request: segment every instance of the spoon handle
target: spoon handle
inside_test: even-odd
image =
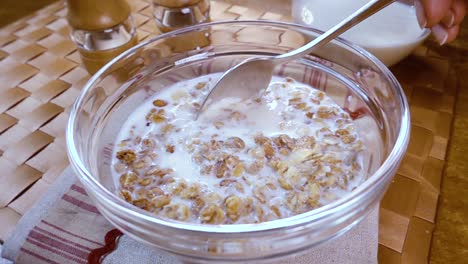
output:
[[[349,29],[372,15],[388,5],[394,2],[396,0],[372,0],[336,25],[307,44],[302,47],[287,53],[279,55],[274,57],[276,62],[280,63],[284,60],[288,60],[297,59],[302,57],[310,53],[314,49],[322,46],[334,39]]]

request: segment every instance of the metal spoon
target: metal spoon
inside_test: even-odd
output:
[[[275,56],[271,56],[259,57],[247,59],[226,71],[217,82],[203,102],[197,117],[213,102],[218,101],[223,98],[230,97],[236,97],[246,99],[259,94],[259,92],[267,89],[272,77],[274,68],[278,65],[301,57],[324,45],[335,38],[396,0],[372,0],[348,17],[335,26],[313,40],[306,45],[287,53]]]

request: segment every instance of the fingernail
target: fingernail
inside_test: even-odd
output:
[[[454,13],[450,10],[449,10],[445,17],[441,20],[441,21],[445,26],[449,28],[453,26],[454,25],[455,17]]]
[[[424,9],[420,0],[415,0],[414,5],[416,10],[416,14],[418,22],[421,28],[425,28],[427,24],[426,18],[425,15]]]
[[[448,33],[446,29],[442,26],[439,24],[438,24],[431,28],[432,32],[439,43],[440,45],[444,45],[446,42],[448,37]]]

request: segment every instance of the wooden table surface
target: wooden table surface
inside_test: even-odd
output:
[[[403,86],[410,102],[412,115],[412,136],[409,150],[397,175],[382,203],[380,225],[379,262],[384,263],[425,263],[429,255],[432,263],[463,263],[468,257],[466,249],[468,230],[466,223],[468,216],[468,199],[464,192],[468,188],[466,156],[468,145],[468,106],[464,103],[468,96],[468,88],[463,77],[467,75],[468,23],[464,22],[459,40],[442,48],[430,40],[416,50],[414,55],[391,68]],[[65,153],[64,128],[69,108],[89,75],[84,71],[74,45],[67,39],[68,28],[63,17],[66,13],[62,1],[0,29],[0,80],[3,84],[0,88],[0,167],[4,173],[0,187],[0,239],[5,239],[18,220],[34,203],[68,164]],[[290,19],[290,1],[219,0],[212,2],[214,19]],[[151,17],[151,9],[145,0],[131,0],[141,40],[157,33]],[[6,12],[4,6],[10,2],[1,1],[0,14]],[[431,237],[435,226],[434,235],[431,248]],[[14,3],[21,7],[21,0]],[[444,173],[442,189],[440,183]],[[438,200],[440,205],[436,215]]]
[[[463,23],[458,37],[454,42],[442,47],[432,42],[433,49],[440,55],[450,59],[458,77],[458,86],[451,139],[449,143],[448,154],[441,189],[441,193],[437,213],[436,224],[433,236],[430,254],[430,262],[439,264],[452,263],[467,263],[468,257],[468,195],[465,194],[468,189],[468,160],[467,156],[468,150],[468,74],[468,18]]]

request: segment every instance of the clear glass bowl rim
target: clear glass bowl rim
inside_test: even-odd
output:
[[[88,92],[101,77],[109,69],[117,62],[133,54],[141,48],[162,39],[171,37],[220,25],[247,25],[274,26],[292,28],[297,31],[303,31],[318,35],[324,32],[298,24],[286,22],[262,20],[237,20],[235,21],[220,21],[201,24],[162,34],[140,43],[119,55],[104,66],[87,81],[71,109],[66,131],[67,151],[71,165],[85,186],[89,185],[93,192],[97,193],[100,199],[105,199],[106,203],[118,210],[141,220],[170,228],[192,232],[200,232],[214,234],[253,233],[264,231],[272,231],[291,228],[303,225],[326,218],[354,203],[358,203],[372,192],[373,187],[385,183],[388,177],[394,177],[390,172],[393,166],[398,165],[405,152],[409,142],[410,128],[410,118],[409,107],[404,92],[398,81],[388,68],[373,55],[364,49],[341,38],[334,39],[337,41],[370,60],[383,73],[396,91],[397,98],[401,103],[402,122],[396,141],[390,153],[381,166],[361,185],[348,195],[329,204],[302,214],[272,221],[254,224],[212,225],[194,224],[160,219],[141,209],[137,208],[120,199],[113,193],[108,190],[93,177],[80,158],[75,143],[75,127],[80,108],[84,101]]]

